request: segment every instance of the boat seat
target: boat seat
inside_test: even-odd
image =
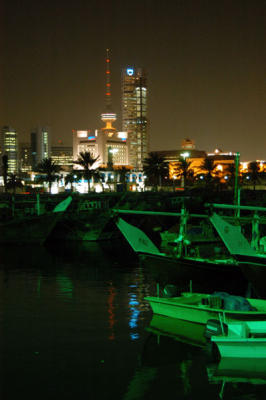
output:
[[[190,304],[194,305],[197,304],[201,304],[202,299],[202,295],[194,294],[196,295],[181,295],[181,298],[180,296],[179,301],[185,304]]]
[[[230,336],[244,338],[248,338],[250,335],[250,331],[248,325],[244,322],[240,322],[242,323],[237,323],[231,324],[229,325],[228,334]]]

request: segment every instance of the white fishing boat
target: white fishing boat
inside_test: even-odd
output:
[[[191,252],[187,251],[187,246],[186,239],[180,234],[175,243],[175,247],[172,247],[173,251],[171,253],[163,252],[157,246],[150,238],[148,235],[139,228],[129,223],[119,216],[116,221],[116,225],[134,251],[136,253],[143,258],[153,260],[160,261],[166,264],[170,264],[174,266],[181,265],[185,266],[190,273],[194,270],[207,271],[208,274],[222,272],[227,272],[232,275],[232,279],[240,275],[240,270],[236,261],[229,253],[227,255],[221,254],[216,255],[212,254],[208,256],[202,256],[197,252]]]
[[[183,293],[183,296],[166,298],[164,297],[145,297],[144,299],[149,302],[150,305],[154,314],[164,315],[168,317],[180,319],[201,324],[206,324],[209,319],[218,319],[222,318],[227,322],[257,320],[266,320],[266,300],[249,298],[245,299],[238,296],[230,296],[238,302],[244,299],[242,310],[238,307],[232,305],[228,308],[219,295],[214,295],[199,293]]]
[[[262,321],[242,321],[230,323],[227,323],[227,333],[224,332],[220,335],[215,335],[211,336],[211,341],[217,345],[221,357],[240,358],[266,358],[266,320]]]
[[[259,252],[256,247],[259,239],[258,230],[258,218],[249,217],[248,221],[253,223],[252,228],[252,234],[253,240],[249,241],[242,232],[239,223],[239,218],[221,216],[214,212],[210,212],[209,215],[201,215],[193,214],[189,215],[186,209],[182,208],[181,213],[176,213],[126,210],[114,210],[117,214],[116,225],[135,252],[142,257],[154,263],[173,267],[182,266],[182,271],[183,275],[191,276],[187,279],[210,279],[214,274],[219,281],[225,277],[225,273],[228,277],[228,282],[238,281],[242,280],[243,285],[245,280],[251,283],[257,297],[266,298],[266,285],[264,284],[266,275],[266,255]],[[170,251],[162,251],[161,247],[154,243],[152,239],[140,228],[124,220],[120,214],[136,214],[151,216],[167,216],[174,218],[179,218],[179,229],[176,233],[176,239],[173,234],[169,244]],[[198,219],[198,221],[208,221],[215,230],[219,242],[219,246],[213,244],[215,237],[211,237],[211,241],[207,251],[203,253],[201,249],[206,248],[206,240],[197,240],[197,242],[190,241],[187,235],[187,225],[190,218]],[[262,212],[266,213],[266,208],[256,207],[238,206],[238,209],[254,211],[254,213]],[[216,208],[222,208],[234,210],[236,206],[212,204],[214,205],[207,205]],[[214,252],[219,247],[220,252]],[[229,223],[225,218],[229,218]],[[218,272],[220,275],[218,279]]]

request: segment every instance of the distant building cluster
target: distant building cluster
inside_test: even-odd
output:
[[[222,182],[226,181],[226,180],[231,173],[234,167],[237,153],[233,152],[224,152],[220,149],[215,149],[213,153],[209,153],[203,150],[196,149],[195,142],[190,139],[183,139],[180,148],[175,150],[166,150],[153,152],[164,158],[169,164],[169,179],[179,179],[179,175],[177,173],[178,168],[177,167],[181,159],[185,159],[189,164],[189,170],[196,175],[207,173],[202,168],[202,164],[206,159],[213,162],[214,168],[213,173],[214,173],[221,178]],[[244,174],[249,172],[249,166],[250,162],[240,162],[239,169],[240,174]],[[266,161],[258,161],[258,172],[266,172]]]
[[[80,127],[72,130],[72,146],[64,146],[61,141],[55,146],[51,146],[51,130],[47,127],[39,127],[30,131],[30,143],[18,143],[18,135],[15,129],[7,126],[3,127],[1,132],[0,155],[6,154],[8,158],[9,172],[13,173],[34,171],[42,159],[50,158],[64,169],[68,170],[81,152],[90,152],[94,157],[98,157],[98,161],[94,168],[101,166],[105,168],[109,165],[118,166],[127,166],[135,171],[142,171],[143,163],[149,152],[149,139],[147,117],[147,78],[144,69],[131,66],[122,69],[121,85],[122,89],[121,96],[122,130],[117,130],[114,125],[118,116],[112,111],[111,90],[111,78],[109,49],[107,50],[106,61],[106,75],[105,108],[100,117],[104,126],[93,130]]]
[[[126,167],[130,170],[133,178],[138,177],[143,180],[143,171],[144,161],[148,157],[150,150],[149,126],[147,114],[148,108],[148,98],[147,75],[143,68],[131,66],[123,68],[121,74],[121,119],[122,123],[121,130],[117,130],[115,126],[117,116],[112,107],[110,57],[108,49],[105,62],[106,67],[105,74],[105,103],[103,112],[100,116],[102,126],[95,129],[91,129],[79,127],[72,129],[72,146],[65,146],[60,139],[56,145],[52,145],[52,136],[50,127],[40,126],[33,129],[29,132],[30,141],[19,143],[17,130],[9,126],[2,126],[0,134],[0,157],[6,155],[8,159],[8,173],[16,174],[21,173],[29,174],[36,172],[38,164],[45,158],[51,158],[54,163],[60,166],[62,171],[71,171],[73,167],[77,169],[82,168],[74,163],[79,159],[80,153],[89,152],[97,161],[92,168],[100,168],[111,171],[113,168]],[[190,139],[183,139],[179,149],[164,150],[155,152],[162,157],[169,163],[169,179],[178,179],[177,170],[177,165],[181,158],[186,159],[190,164],[190,168],[198,173],[204,159],[213,160],[217,171],[225,176],[228,169],[235,161],[236,154],[231,152],[224,153],[218,148],[212,153],[207,153],[203,150],[196,149],[195,142]],[[240,172],[248,172],[248,162],[240,162]],[[266,172],[266,162],[260,160],[259,167],[261,172]]]

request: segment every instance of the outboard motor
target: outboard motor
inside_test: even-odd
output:
[[[171,284],[168,284],[164,287],[163,292],[163,296],[168,298],[173,297],[177,297],[178,295],[177,287],[176,286]]]
[[[215,319],[211,319],[207,321],[205,328],[204,336],[205,336],[207,340],[211,338],[211,336],[215,336],[222,335],[223,333],[227,335],[228,331],[228,327],[225,323]]]
[[[211,319],[207,321],[205,328],[204,336],[206,337],[206,345],[205,349],[207,354],[211,361],[218,361],[220,358],[220,354],[217,346],[216,343],[212,342],[211,340],[211,336],[216,336],[224,334],[227,335],[228,331],[228,327],[225,323],[215,319]]]

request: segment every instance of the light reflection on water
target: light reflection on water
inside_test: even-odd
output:
[[[0,317],[1,327],[0,362],[3,398],[8,400],[22,396],[44,398],[50,397],[108,399],[113,398],[127,400],[132,399],[160,399],[166,395],[179,399],[196,398],[200,386],[204,385],[205,399],[216,399],[220,392],[220,383],[210,383],[204,359],[197,349],[161,335],[159,343],[157,336],[146,331],[152,316],[149,306],[142,298],[156,293],[156,281],[151,273],[133,260],[95,244],[86,244],[85,248],[78,246],[50,249],[32,247],[22,248],[7,247],[0,249]],[[223,398],[237,399],[240,391],[244,396],[245,391],[241,389],[241,383],[235,383],[233,390],[228,382],[224,389]],[[263,385],[249,385],[250,396],[260,396],[263,391]]]

